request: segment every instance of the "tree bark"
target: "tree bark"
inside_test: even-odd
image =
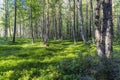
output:
[[[105,7],[106,7],[107,10],[106,10],[105,12],[108,13],[106,14],[106,18],[108,18],[106,19],[107,21],[106,22],[107,25],[106,25],[106,36],[105,36],[105,50],[107,51],[105,52],[106,53],[106,57],[108,57],[108,58],[111,57],[111,53],[112,53],[112,37],[113,37],[112,0],[107,0],[103,4],[106,5]],[[107,11],[107,12],[106,11]]]
[[[75,4],[76,3],[75,0],[74,1],[73,5],[74,3],[74,8],[73,15],[74,13],[73,22],[73,33],[74,43],[76,43],[76,17],[75,16],[76,14],[75,10],[76,12],[75,7],[76,9]]]
[[[62,39],[62,5],[61,0],[59,0],[59,17],[58,30],[58,39]]]
[[[49,0],[47,2],[47,6],[46,19],[46,31],[45,36],[45,40],[44,44],[47,46],[49,46],[49,41],[48,43],[49,39],[49,29],[50,25],[49,20]]]
[[[7,40],[7,36],[8,32],[7,29],[8,31],[8,2],[9,1],[5,0],[5,21],[4,34],[4,39]]]
[[[34,44],[34,36],[33,31],[33,27],[32,14],[32,0],[31,0],[30,7],[30,26],[31,32],[32,44]]]
[[[82,38],[85,45],[87,43],[86,39],[84,35],[83,23],[83,19],[82,8],[82,0],[79,0],[79,6],[80,18],[80,23],[81,35]]]
[[[96,11],[95,14],[95,18],[96,32],[96,38],[97,48],[97,52],[100,57],[103,56],[107,57],[108,58],[112,57],[111,56],[112,50],[112,44],[113,30],[112,14],[112,0],[103,0],[102,2],[99,0],[97,0],[95,11]],[[100,10],[101,12],[100,7],[102,3],[102,12],[103,12],[101,17],[100,15]],[[102,18],[102,22],[101,20]]]
[[[94,32],[94,30],[93,21],[94,23],[93,18],[93,0],[90,0],[90,22],[91,34],[92,42],[95,43]]]
[[[16,21],[17,11],[16,0],[15,0],[14,9],[14,27],[13,38],[12,42],[14,43],[15,42],[16,32]]]
[[[88,0],[86,0],[86,40],[87,42],[89,37],[88,36],[88,17],[89,19],[88,14]],[[90,31],[91,33],[91,28]]]
[[[98,56],[102,57],[104,54],[103,50],[102,52],[101,39],[101,27],[100,14],[101,0],[96,0],[95,11],[95,28],[96,28],[95,32],[96,44],[97,48],[97,52]]]

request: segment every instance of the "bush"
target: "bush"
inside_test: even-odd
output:
[[[98,80],[102,79],[103,80],[120,80],[120,66],[118,62],[114,59],[109,59],[104,58],[100,59],[100,60],[97,66],[96,67],[97,74],[96,72],[95,76],[96,74],[96,79]]]
[[[120,80],[120,67],[117,61],[113,59],[108,59],[104,58],[100,59],[93,57],[89,55],[83,56],[80,54],[78,55],[77,56],[77,57],[73,59],[64,59],[60,64],[58,68],[60,75],[58,80]]]

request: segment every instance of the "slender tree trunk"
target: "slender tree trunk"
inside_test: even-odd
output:
[[[62,39],[62,5],[61,0],[59,0],[59,18],[58,31],[58,39]]]
[[[8,19],[8,26],[9,30],[8,28],[9,33],[9,37],[12,39],[12,31],[10,25],[11,25],[10,20],[10,16]]]
[[[88,0],[86,0],[86,39],[88,42],[88,17],[89,19],[88,14]]]
[[[93,18],[93,0],[90,0],[90,21],[91,33],[92,42],[95,43],[95,41],[94,38],[95,40],[94,35],[94,30],[93,21],[94,23]]]
[[[79,24],[79,19],[78,8],[76,8],[76,14],[77,12],[76,17],[76,37],[78,41],[79,39],[79,26],[78,28]]]
[[[76,13],[75,10],[76,12],[75,7],[76,9],[75,5],[76,7],[75,3],[76,4],[75,0],[74,1],[73,5],[74,3],[74,8],[73,15],[74,13],[73,22],[73,33],[74,43],[76,43],[76,16],[75,18]]]
[[[43,17],[42,26],[41,36],[43,43],[45,39],[44,40],[45,36],[45,0],[43,0],[43,15],[42,19]]]
[[[57,38],[57,33],[56,29],[57,31],[56,26],[56,13],[53,17],[53,26],[54,30],[53,28],[54,34],[54,40],[58,39]]]
[[[9,34],[10,38],[12,38],[12,36],[11,32],[12,34],[11,29],[9,26],[9,30],[8,28],[9,32],[10,36]]]
[[[95,29],[96,27],[95,34],[96,42],[97,48],[97,52],[98,56],[102,57],[104,54],[103,50],[102,52],[101,39],[101,27],[100,14],[101,0],[96,0],[95,11]]]
[[[30,7],[30,26],[31,32],[32,44],[34,44],[34,36],[33,31],[33,27],[32,14],[32,0],[31,0]]]
[[[49,46],[49,41],[48,43],[49,39],[49,30],[50,26],[49,19],[49,0],[45,2],[47,2],[47,7],[46,20],[46,31],[45,36],[45,40],[44,44],[47,46]]]
[[[56,14],[55,16],[55,28],[54,26],[55,30],[55,41],[57,38],[57,23]]]
[[[83,24],[83,20],[82,7],[82,0],[79,0],[79,6],[80,18],[80,23],[81,35],[82,38],[85,45],[87,43],[84,33]]]
[[[107,58],[111,57],[112,49],[112,44],[113,30],[113,21],[112,16],[113,18],[112,13],[112,0],[106,0],[103,4],[107,6],[105,6],[106,10],[104,11],[107,13],[105,19],[106,17],[106,27],[105,25],[106,29],[105,44],[105,48],[106,52],[104,53],[106,53],[106,57],[109,57]],[[107,11],[108,12],[106,12],[106,11]]]
[[[16,32],[16,21],[17,11],[16,0],[15,0],[14,9],[14,27],[13,38],[12,42],[14,43],[15,42]]]
[[[19,26],[20,34],[20,39],[22,36],[22,27],[21,18],[20,20],[20,28]]]
[[[39,36],[38,32],[39,34],[38,27],[38,19],[36,19],[35,22],[35,38],[39,39],[38,38]],[[39,20],[39,22],[40,22],[40,21]]]
[[[5,0],[5,21],[4,34],[4,39],[7,40],[7,36],[8,32],[7,29],[8,31],[8,2],[9,1]]]
[[[23,32],[22,36],[25,37],[25,29],[26,25],[24,21],[23,23],[23,27],[22,28]]]

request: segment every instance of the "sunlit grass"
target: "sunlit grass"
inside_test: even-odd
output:
[[[114,45],[113,48],[113,53],[112,54],[114,58],[120,58],[120,45]]]
[[[6,42],[5,45],[2,41],[0,44],[0,80],[36,80],[52,80],[58,77],[59,75],[59,74],[56,68],[57,68],[57,65],[64,59],[71,59],[77,56],[76,55],[77,53],[82,54],[83,56],[87,55],[96,56],[96,50],[95,45],[85,45],[81,42],[77,42],[75,45],[73,42],[67,41],[50,41],[50,46],[44,46],[44,44],[38,40],[33,44],[31,44],[30,39],[18,39],[16,43],[17,44],[9,44],[9,42]],[[115,51],[119,51],[120,50],[120,46],[114,46]]]

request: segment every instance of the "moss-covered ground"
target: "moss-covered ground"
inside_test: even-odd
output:
[[[11,44],[11,42],[4,41],[3,39],[0,39],[0,80],[57,80],[60,75],[57,68],[58,68],[58,66],[63,59],[71,59],[77,56],[76,55],[77,53],[84,55],[88,55],[88,54],[95,57],[96,55],[96,50],[95,45],[85,45],[81,42],[77,42],[75,45],[73,42],[65,40],[61,41],[50,41],[50,46],[45,46],[38,40],[37,39],[33,45],[32,45],[30,41],[30,39],[18,39],[15,44]],[[120,52],[120,45],[114,45],[114,53],[117,53],[113,55],[115,56],[113,57],[117,57],[119,58],[120,56],[118,56]]]

